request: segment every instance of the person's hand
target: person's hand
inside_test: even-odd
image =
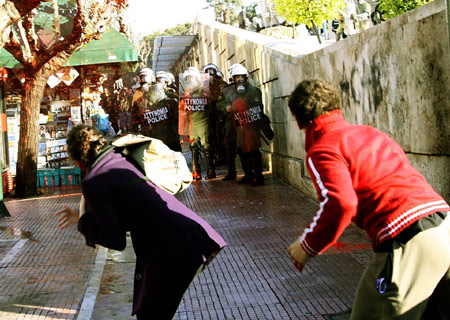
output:
[[[86,211],[86,205],[84,196],[82,194],[80,201],[79,213],[79,217],[81,217]]]
[[[307,263],[310,258],[310,257],[305,251],[301,245],[299,239],[297,239],[294,243],[293,242],[289,248],[288,247],[288,252],[294,264],[294,265],[299,272],[302,272],[303,269],[305,264]]]
[[[58,223],[58,227],[61,231],[62,230],[68,227],[69,225],[77,223],[79,219],[79,211],[75,210],[64,205],[63,206],[64,209],[55,213],[55,215],[57,218]]]

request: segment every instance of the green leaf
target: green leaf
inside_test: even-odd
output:
[[[432,1],[433,0],[380,0],[379,10],[382,14],[383,18],[388,19],[396,17],[408,11],[416,8]]]
[[[292,23],[303,24],[307,25],[308,27],[312,27],[312,24],[320,25],[325,21],[332,20],[336,18],[341,10],[345,7],[345,2],[342,0],[271,0],[275,5],[275,10],[279,16],[283,17],[288,21]]]

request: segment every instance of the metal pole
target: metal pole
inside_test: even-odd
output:
[[[0,218],[3,217],[7,217],[11,216],[3,201],[4,198],[3,193],[3,161],[4,149],[9,147],[8,146],[7,144],[6,147],[3,143],[3,138],[4,137],[1,137],[0,142]],[[3,113],[6,109],[4,105],[5,101],[4,97],[3,99],[4,93],[4,86],[2,83],[0,86],[0,113]],[[0,126],[0,132],[1,136],[2,136],[4,131],[6,132],[8,128],[4,128],[1,126],[6,125],[6,121],[5,122],[1,121]],[[6,115],[5,114],[5,118],[6,120]]]

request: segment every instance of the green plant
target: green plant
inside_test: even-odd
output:
[[[380,11],[384,13],[382,15],[384,19],[388,19],[396,17],[408,11],[423,5],[433,0],[380,0]]]
[[[321,43],[320,37],[316,27],[319,26],[325,21],[335,19],[339,13],[345,6],[345,2],[342,0],[273,0],[277,14],[284,18],[288,21],[295,24],[304,24],[313,29],[318,39],[319,43]]]

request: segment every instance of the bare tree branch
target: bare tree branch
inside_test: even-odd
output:
[[[22,26],[27,32],[27,38],[22,35],[23,43],[30,43],[29,50],[32,56],[31,61],[25,61],[21,46],[13,32],[10,33],[10,39],[7,48],[25,68],[25,81],[23,85],[24,93],[21,106],[21,120],[16,182],[16,195],[20,197],[36,195],[37,191],[36,177],[39,134],[39,117],[40,105],[48,77],[58,71],[70,57],[74,51],[92,40],[101,38],[102,34],[112,22],[112,20],[119,16],[121,10],[126,7],[126,0],[76,0],[77,10],[73,22],[72,33],[63,38],[58,37],[54,43],[47,47],[36,45],[31,45],[34,31],[26,28],[32,26],[24,22]]]
[[[59,8],[57,0],[52,0],[52,2],[54,13],[54,17],[55,33],[55,37],[56,39],[60,39],[61,34],[60,29],[60,23],[59,12]]]
[[[7,41],[8,37],[9,30],[7,30],[10,25],[20,20],[22,16],[24,16],[34,9],[40,4],[42,0],[29,0],[25,1],[21,0],[11,0],[13,1],[6,0],[3,5],[0,6],[0,33],[1,37],[0,41],[0,45],[3,45]],[[4,36],[6,32],[6,38]]]
[[[25,0],[27,1],[21,0],[15,0],[9,1],[7,0],[7,2],[13,2],[14,4],[21,16],[24,16],[34,9],[38,7],[38,6],[41,2],[45,2],[47,0]],[[14,21],[15,22],[18,20]]]
[[[89,11],[84,4],[83,6],[84,0],[77,0],[77,13],[74,19],[73,29],[72,34],[61,41],[58,41],[47,50],[49,55],[53,56],[63,51],[73,52],[85,44],[93,39],[100,39],[102,35],[106,30],[107,26],[110,25],[113,14],[117,9],[117,7],[109,6],[105,3],[94,2],[93,7],[91,7]]]
[[[150,43],[144,39],[141,39],[139,42],[138,46],[136,46],[137,48],[138,57],[139,61],[147,65],[148,61],[148,57],[149,57],[152,51],[152,48]]]
[[[13,23],[19,20],[20,20],[21,16],[20,12],[18,11],[13,2],[7,1],[0,8],[0,33],[1,35],[0,40],[0,44],[1,46],[9,40],[9,33],[10,31],[8,27]]]
[[[17,23],[24,46],[23,52],[20,44],[12,31],[9,40],[11,43],[5,45],[5,49],[9,51],[25,68],[31,68],[31,70],[37,70],[55,56],[60,55],[70,57],[71,54],[85,44],[94,39],[100,39],[102,35],[110,24],[113,18],[123,5],[120,5],[113,1],[93,1],[91,6],[87,5],[88,2],[84,0],[77,0],[77,12],[74,18],[72,33],[62,40],[59,36],[53,45],[48,48],[40,47],[37,38],[32,21],[34,16],[25,19],[26,23]],[[24,31],[26,29],[26,37]]]
[[[17,23],[17,24],[19,31],[20,36],[23,44],[23,58],[26,62],[31,63],[32,59],[32,56],[29,44],[27,38],[26,33],[21,21],[20,19]]]
[[[38,38],[36,33],[34,23],[34,19],[37,14],[37,10],[35,9],[28,14],[24,16],[23,22],[23,26],[26,31],[27,40],[29,44],[32,51],[35,52],[40,51]]]
[[[125,35],[127,39],[129,39],[131,38],[131,34],[130,30],[128,26],[124,21],[124,18],[122,13],[119,17],[119,28],[120,26],[119,32],[120,32]]]
[[[26,62],[23,57],[23,53],[21,45],[14,32],[10,27],[9,29],[9,34],[8,41],[5,43],[4,47],[7,51],[13,55],[16,60],[22,64],[26,63]]]

